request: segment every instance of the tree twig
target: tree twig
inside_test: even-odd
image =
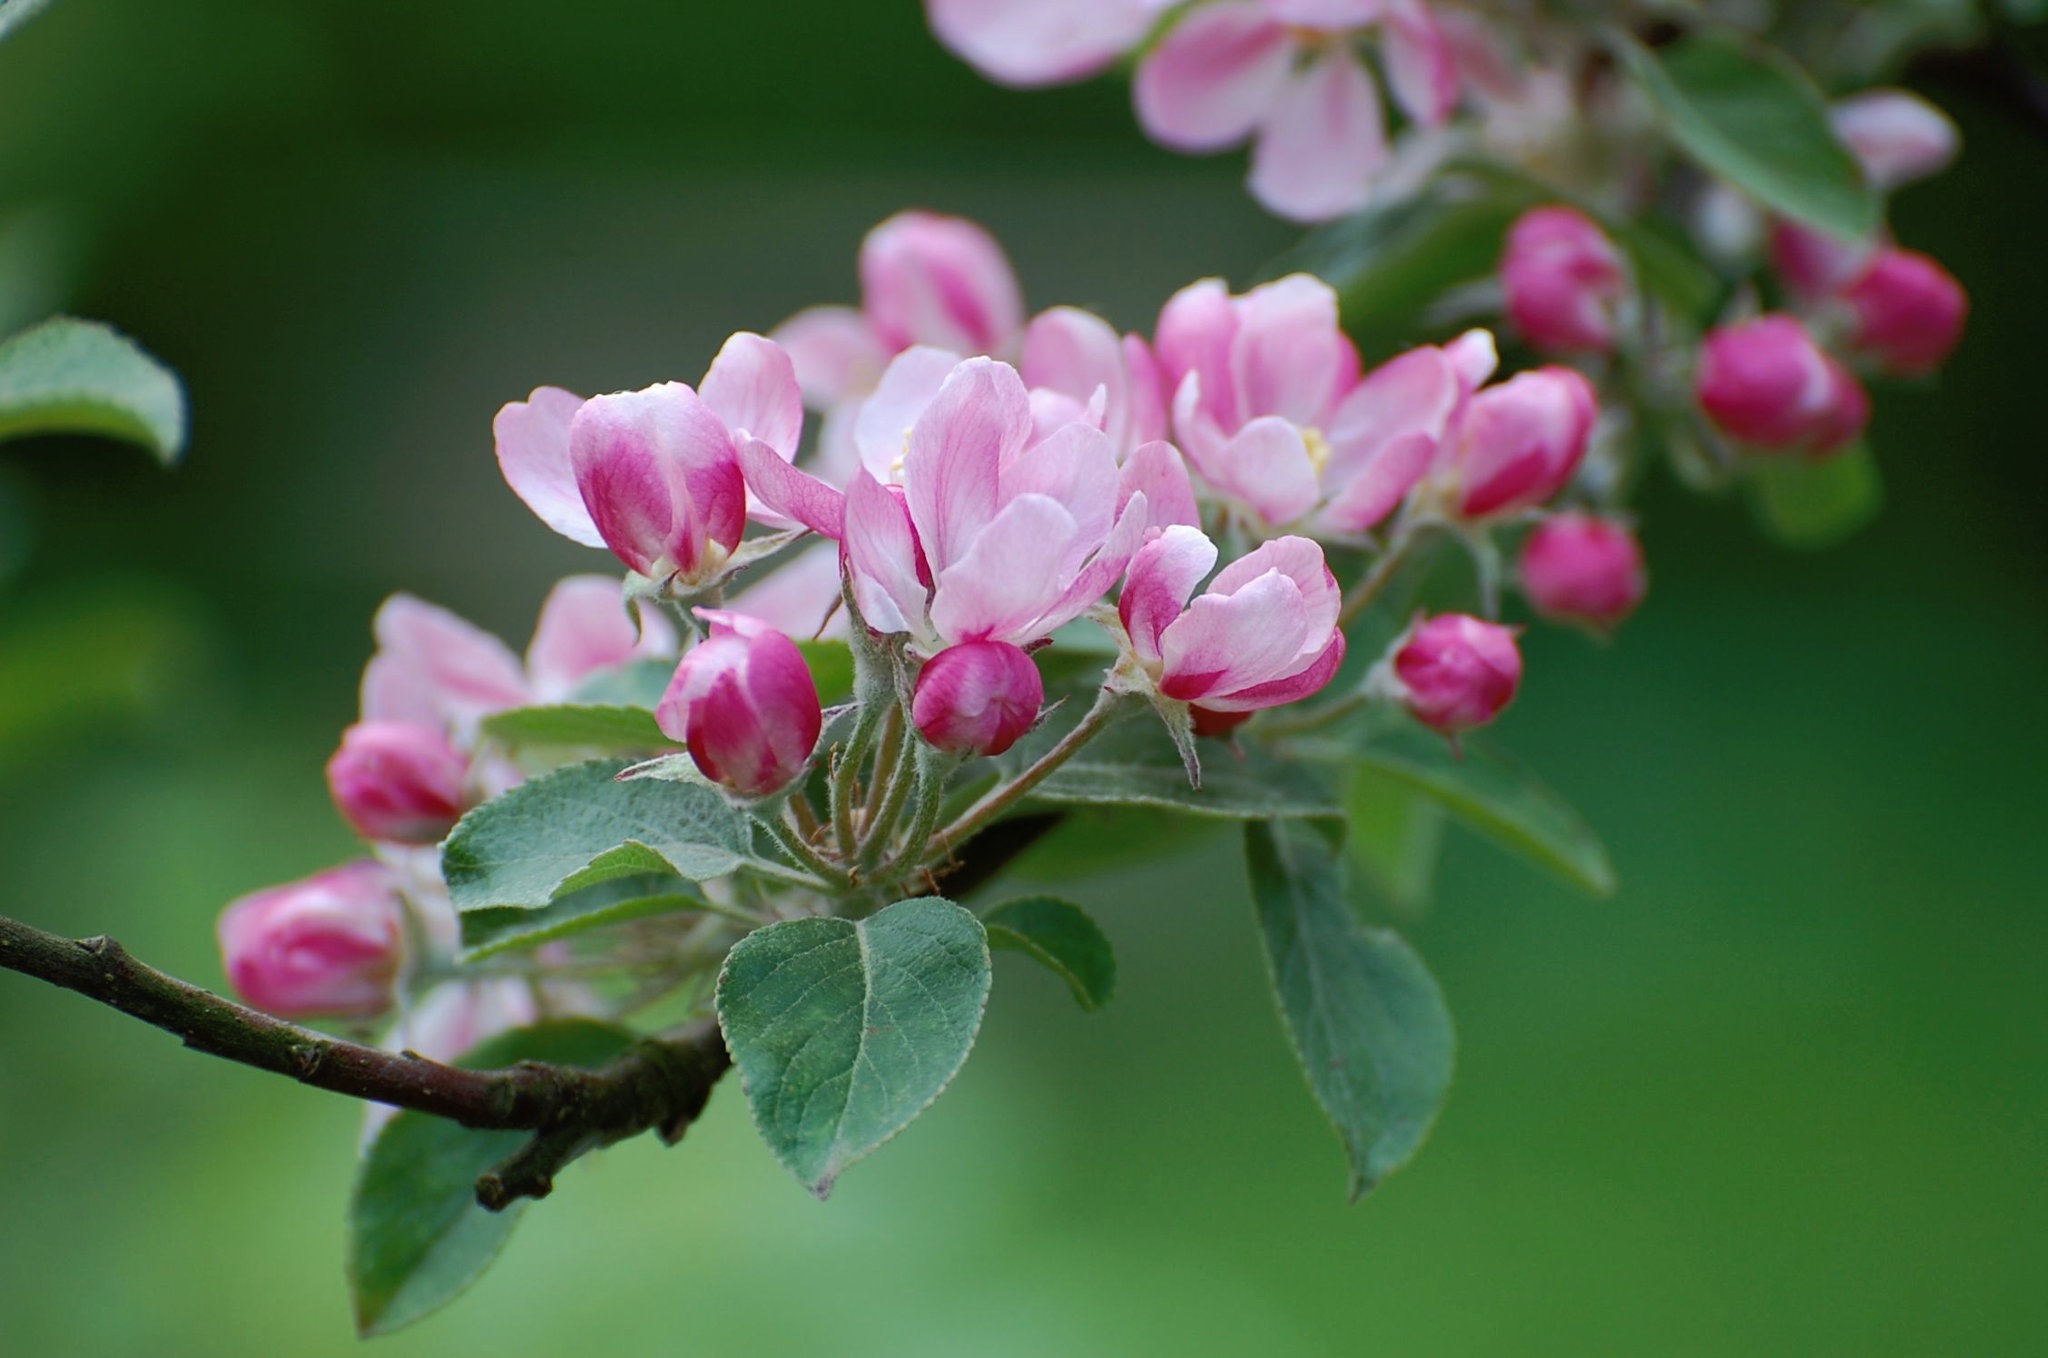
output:
[[[478,1180],[478,1202],[495,1211],[520,1198],[546,1196],[554,1173],[584,1152],[652,1130],[672,1145],[701,1113],[713,1087],[731,1063],[715,1024],[705,1020],[662,1038],[648,1039],[597,1071],[527,1061],[505,1069],[476,1071],[329,1037],[250,1009],[140,963],[111,937],[69,940],[0,915],[0,966],[69,989],[171,1033],[195,1050],[281,1075],[316,1088],[438,1116],[472,1128],[534,1131],[533,1141]]]

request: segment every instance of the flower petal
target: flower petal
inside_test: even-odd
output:
[[[1240,413],[1246,417],[1277,415],[1305,428],[1324,425],[1335,401],[1358,381],[1359,361],[1354,345],[1339,327],[1337,294],[1326,282],[1311,275],[1297,273],[1253,289],[1238,301],[1239,325],[1230,345],[1231,372],[1243,403]]]
[[[868,627],[882,633],[922,632],[924,626],[928,591],[921,579],[919,542],[901,494],[880,484],[860,470],[849,486],[846,503],[844,549],[855,601]]]
[[[738,450],[740,464],[749,489],[762,505],[777,516],[835,540],[844,536],[845,501],[841,493],[817,478],[791,465],[774,449],[756,439],[743,442]]]
[[[895,215],[872,230],[862,244],[859,261],[864,310],[878,338],[893,351],[920,344],[954,349],[969,355],[1007,354],[1023,327],[1023,305],[1020,289],[1007,256],[988,231],[965,219],[912,210]]]
[[[1014,87],[1033,87],[1079,80],[1102,71],[1145,38],[1155,16],[1168,0],[926,0],[927,18],[940,42],[991,80]]]
[[[1146,527],[1163,529],[1175,525],[1199,526],[1199,511],[1185,462],[1172,444],[1157,440],[1140,445],[1131,453],[1120,473],[1118,488],[1118,511],[1120,515],[1134,495],[1143,494],[1146,501]]]
[[[1217,475],[1209,478],[1223,491],[1250,506],[1270,525],[1288,524],[1311,510],[1320,494],[1317,473],[1300,430],[1285,418],[1270,416],[1251,421],[1230,440],[1217,459]]]
[[[561,388],[542,387],[533,391],[527,401],[510,403],[501,408],[493,423],[497,458],[507,483],[547,526],[571,540],[592,548],[605,544],[579,492],[569,453],[569,426],[584,399]]]
[[[1039,314],[1026,329],[1020,372],[1029,388],[1051,390],[1086,406],[1099,390],[1106,394],[1102,427],[1117,448],[1124,448],[1129,419],[1130,393],[1122,343],[1114,329],[1100,317],[1074,307],[1058,307]]]
[[[872,395],[862,402],[853,423],[853,441],[858,450],[860,462],[883,485],[900,482],[911,430],[962,359],[956,352],[919,345],[904,351],[889,363]]]
[[[1171,526],[1145,544],[1133,558],[1119,603],[1119,615],[1139,657],[1150,664],[1159,660],[1161,633],[1180,616],[1197,587],[1214,567],[1219,553],[1215,545],[1197,526]]]
[[[1163,671],[1160,689],[1167,697],[1198,703],[1211,693],[1223,694],[1281,676],[1295,665],[1310,628],[1301,594],[1294,582],[1279,571],[1269,571],[1228,595],[1210,591],[1195,598],[1185,613],[1166,628],[1161,637]]]
[[[524,670],[515,654],[498,638],[449,611],[405,594],[396,594],[379,607],[372,626],[379,648],[363,678],[362,719],[408,721],[465,729],[486,713],[527,704],[530,694]]]
[[[1032,627],[1064,594],[1062,563],[1078,530],[1068,509],[1046,495],[1026,494],[1011,501],[974,539],[960,559],[938,573],[930,614],[935,631],[948,643],[979,640],[1000,640],[1022,645],[1043,635]]]
[[[1343,661],[1347,646],[1345,634],[1337,631],[1330,634],[1329,641],[1310,663],[1297,672],[1260,683],[1205,697],[1202,705],[1211,711],[1226,712],[1249,712],[1282,705],[1304,699],[1321,690],[1334,678]]]
[[[1320,545],[1308,538],[1290,535],[1272,539],[1223,569],[1210,584],[1208,593],[1231,594],[1270,571],[1276,571],[1293,581],[1303,600],[1311,632],[1316,634],[1334,627],[1341,607],[1341,593]],[[1322,641],[1318,634],[1312,638],[1319,647]]]
[[[751,332],[739,332],[728,338],[699,385],[699,396],[739,442],[748,437],[761,441],[786,460],[794,458],[801,437],[803,422],[802,395],[792,357],[773,341]]]
[[[1348,47],[1329,50],[1289,81],[1264,124],[1253,151],[1248,184],[1255,198],[1274,213],[1303,223],[1327,220],[1361,208],[1369,199],[1372,180],[1389,158],[1383,116],[1375,82]]]
[[[911,430],[903,477],[911,516],[935,578],[963,556],[998,511],[999,471],[1023,452],[1032,432],[1029,398],[1020,376],[1008,365],[984,357],[959,363]]]
[[[564,579],[553,588],[543,606],[525,659],[534,699],[543,702],[562,702],[586,677],[636,658],[672,656],[678,648],[674,625],[657,609],[627,605],[619,580],[608,576],[586,575]]]
[[[1132,90],[1138,120],[1151,139],[1182,152],[1211,152],[1227,148],[1249,137],[1280,96],[1297,46],[1285,27],[1255,3],[1225,3],[1201,7],[1179,22],[1139,64]]]
[[[998,503],[1006,504],[1022,494],[1042,494],[1063,505],[1077,525],[1076,547],[1083,557],[1097,549],[1107,535],[1117,514],[1119,473],[1111,443],[1101,431],[1086,424],[1072,422],[1020,454],[999,476]],[[1078,559],[1062,563],[1062,569],[1069,577],[1082,564]]]
[[[1418,0],[1394,0],[1381,33],[1384,68],[1395,100],[1413,121],[1425,127],[1438,127],[1448,120],[1459,96],[1458,70],[1452,46],[1439,29],[1428,6]]]
[[[845,306],[818,306],[801,311],[779,326],[769,337],[789,355],[806,401],[814,408],[830,407],[873,390],[890,356],[861,311]]]
[[[730,601],[732,608],[757,618],[794,637],[844,637],[849,633],[845,610],[835,610],[840,600],[842,557],[840,546],[829,541],[814,541],[733,595]]]

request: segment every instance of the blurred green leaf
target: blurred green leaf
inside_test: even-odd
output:
[[[1441,803],[1412,785],[1376,769],[1360,766],[1352,771],[1346,794],[1349,830],[1346,842],[1352,863],[1376,890],[1398,909],[1411,914],[1421,913],[1429,903],[1442,841],[1445,814]]]
[[[610,753],[646,753],[676,746],[659,728],[652,712],[642,708],[604,705],[562,705],[512,709],[492,714],[481,723],[481,733],[513,749],[540,747],[588,749]]]
[[[981,917],[991,947],[1028,954],[1066,981],[1080,1007],[1091,1012],[1107,1003],[1114,991],[1117,970],[1112,946],[1096,922],[1077,905],[1052,897],[1038,896],[1007,902]]]
[[[1281,1015],[1313,1093],[1337,1129],[1351,1163],[1351,1197],[1355,1201],[1408,1161],[1424,1142],[1448,1093],[1456,1040],[1449,1013],[1437,984],[1406,942],[1396,932],[1359,927],[1348,907],[1337,854],[1319,835],[1282,822],[1254,822],[1246,826],[1247,863],[1255,905]]]
[[[53,433],[95,434],[141,444],[166,464],[176,461],[185,444],[185,397],[177,378],[134,343],[101,323],[58,317],[0,343],[0,438]]]
[[[845,642],[833,640],[799,640],[798,644],[811,671],[821,702],[828,705],[845,701],[852,696],[854,679],[854,658],[850,647]]]
[[[462,959],[472,961],[506,952],[531,948],[597,928],[641,918],[703,909],[703,897],[675,876],[656,873],[625,876],[567,892],[549,905],[536,909],[498,907],[472,910],[461,915]]]
[[[579,685],[570,696],[570,703],[577,705],[634,708],[650,711],[658,707],[676,668],[674,661],[658,659],[641,659],[598,672]]]
[[[0,39],[4,39],[17,27],[48,6],[51,0],[0,0]]]
[[[1730,181],[1770,209],[1842,238],[1865,239],[1876,229],[1881,208],[1852,155],[1834,133],[1824,99],[1801,68],[1773,47],[1734,34],[1718,31],[1697,33],[1657,53],[1618,33],[1613,44],[1641,90],[1655,108],[1672,139],[1707,170]]]
[[[1755,459],[1749,477],[1752,505],[1760,525],[1777,541],[1792,547],[1819,548],[1831,546],[1854,534],[1877,516],[1883,503],[1882,478],[1868,445],[1859,444],[1818,460],[1795,455]]]
[[[456,906],[463,911],[488,907],[539,908],[554,902],[558,895],[616,877],[653,871],[697,880],[729,874],[746,862],[752,845],[752,824],[712,788],[653,779],[616,781],[623,760],[599,760],[569,766],[516,787],[465,815],[442,848],[443,872]]]
[[[718,979],[717,1012],[759,1131],[779,1161],[822,1199],[843,1169],[885,1143],[935,1100],[964,1062],[976,1038],[990,988],[991,968],[987,936],[973,914],[942,898],[896,902],[866,919],[814,918],[781,922],[754,932],[733,948]]]
[[[524,1212],[523,1200],[495,1214],[476,1204],[474,1184],[479,1175],[515,1152],[532,1134],[518,1131],[481,1131],[417,1112],[400,1112],[386,1124],[362,1161],[348,1210],[348,1266],[358,1330],[366,1337],[391,1333],[431,1314],[470,1286],[493,1262]],[[503,1034],[470,1051],[458,1064],[475,1069],[496,1069],[527,1059],[592,1069],[625,1052],[636,1041],[630,1032],[589,1021],[575,1020],[544,1024]]]

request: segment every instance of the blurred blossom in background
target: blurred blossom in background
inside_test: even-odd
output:
[[[2036,369],[2048,284],[2044,132],[1937,75],[1925,87],[1964,127],[1958,168],[1899,197],[1896,224],[1970,288],[1971,333],[1938,385],[1877,392],[1890,513],[1841,549],[1805,556],[1767,545],[1738,507],[1654,487],[1642,505],[1658,587],[1612,646],[1549,627],[1526,633],[1527,676],[1501,734],[1600,827],[1624,883],[1617,900],[1591,903],[1474,841],[1447,855],[1433,912],[1409,925],[1459,1015],[1461,1075],[1429,1153],[1358,1208],[1343,1207],[1341,1160],[1284,1047],[1228,842],[1089,885],[1085,899],[1120,948],[1120,993],[1104,1013],[1080,1014],[1053,978],[1008,965],[979,1054],[944,1101],[821,1207],[771,1162],[731,1088],[678,1150],[636,1141],[570,1172],[471,1298],[378,1351],[667,1352],[683,1333],[706,1353],[2031,1353],[2048,1327],[2048,990],[2040,840],[2048,623]],[[918,4],[498,4],[64,0],[0,48],[0,295],[9,323],[57,304],[116,322],[185,375],[195,412],[189,461],[176,473],[79,441],[0,449],[0,854],[11,914],[69,933],[111,932],[173,973],[220,984],[212,923],[223,902],[354,853],[319,774],[355,704],[377,602],[404,587],[519,640],[551,582],[592,558],[535,527],[491,459],[491,414],[545,380],[592,392],[695,377],[728,333],[857,296],[852,257],[866,228],[909,205],[983,221],[1015,259],[1030,309],[1074,302],[1136,329],[1187,279],[1220,273],[1242,289],[1296,234],[1244,198],[1236,158],[1183,159],[1144,141],[1117,81],[1022,94],[989,85],[934,44]],[[176,1048],[167,1036],[12,976],[0,983],[0,1353],[355,1353],[339,1264],[358,1109]]]

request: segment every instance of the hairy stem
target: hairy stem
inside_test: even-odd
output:
[[[960,844],[1030,792],[1068,760],[1107,725],[1121,705],[1123,696],[1108,688],[1098,691],[1095,703],[1076,725],[1054,747],[1010,781],[991,790],[936,836],[942,851],[950,851],[951,847]]]

